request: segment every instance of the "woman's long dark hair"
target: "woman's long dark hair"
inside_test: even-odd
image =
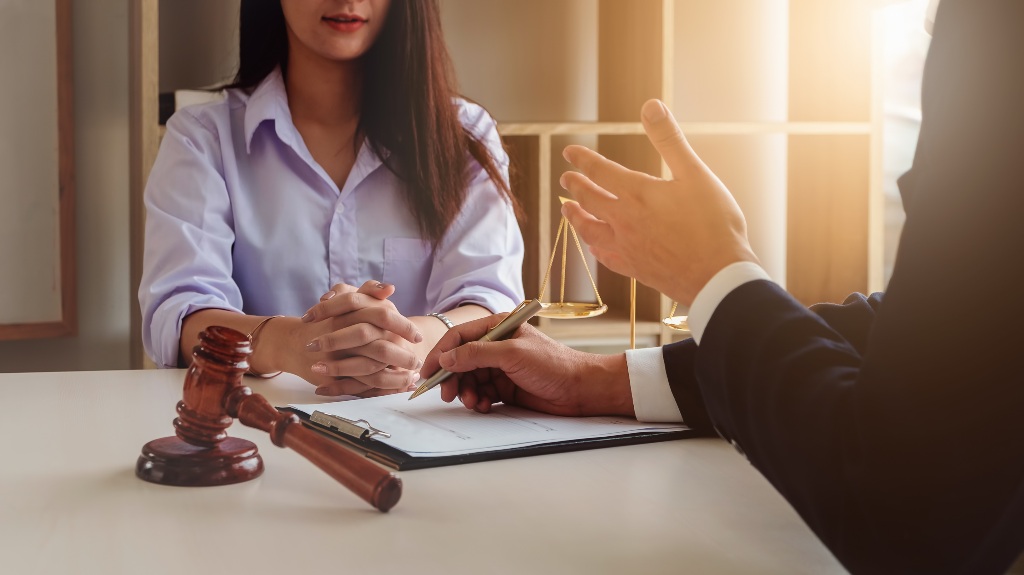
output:
[[[384,26],[374,45],[365,53],[362,105],[359,129],[373,150],[406,185],[407,200],[418,222],[421,233],[436,245],[443,237],[465,200],[470,156],[477,161],[512,205],[518,218],[522,211],[502,175],[500,168],[484,144],[462,127],[453,98],[457,96],[451,61],[443,37],[437,0],[392,0]],[[279,0],[242,0],[240,9],[239,68],[231,87],[252,90],[279,65],[287,75],[288,41],[285,20]]]

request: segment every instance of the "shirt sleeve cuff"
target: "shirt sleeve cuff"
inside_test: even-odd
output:
[[[766,271],[757,264],[750,262],[737,262],[727,266],[714,275],[698,293],[690,307],[687,322],[694,341],[699,345],[704,332],[714,312],[723,299],[736,288],[751,281],[762,280],[771,280]]]
[[[443,313],[464,305],[476,305],[484,308],[493,313],[512,311],[518,304],[510,295],[497,290],[491,290],[482,288],[472,289],[462,290],[446,298],[437,304],[435,309],[429,310]]]
[[[627,366],[635,413],[637,420],[647,422],[683,422],[682,416],[669,384],[662,352],[660,347],[626,351]]]

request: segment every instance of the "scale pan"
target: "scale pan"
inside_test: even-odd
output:
[[[662,319],[662,324],[671,329],[679,331],[689,331],[687,320],[688,316],[673,316]]]
[[[592,317],[600,315],[604,313],[608,310],[608,306],[596,303],[585,303],[562,302],[558,303],[542,303],[542,309],[536,315],[542,317],[556,319],[575,319]]]

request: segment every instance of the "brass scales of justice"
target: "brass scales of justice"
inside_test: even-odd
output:
[[[537,316],[554,319],[578,319],[594,317],[604,314],[609,308],[603,301],[599,292],[596,281],[585,256],[576,231],[566,218],[562,215],[557,230],[552,251],[540,289],[538,300],[542,302],[542,307]],[[596,302],[581,302],[565,301],[566,269],[568,241],[571,234],[594,293]],[[544,302],[544,296],[547,291],[555,258],[560,250],[561,255],[560,293],[558,302]],[[671,329],[679,331],[688,331],[687,316],[675,314],[679,303],[673,301],[668,317],[662,318],[662,324]],[[636,328],[636,278],[630,278],[630,348],[635,350]],[[560,195],[559,199],[562,204],[571,200]]]

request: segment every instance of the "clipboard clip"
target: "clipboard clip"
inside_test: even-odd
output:
[[[325,427],[336,430],[341,433],[356,439],[365,439],[372,438],[378,435],[387,438],[391,438],[390,434],[384,431],[373,427],[368,421],[361,419],[353,421],[339,416],[332,415],[319,411],[314,411],[311,415],[309,419],[313,422]]]

